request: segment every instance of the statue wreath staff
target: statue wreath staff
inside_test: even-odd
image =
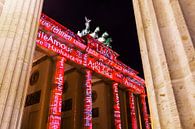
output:
[[[85,29],[80,32],[79,30],[77,33],[77,35],[81,37],[82,37],[90,33],[90,24],[91,20],[86,17],[85,18]]]

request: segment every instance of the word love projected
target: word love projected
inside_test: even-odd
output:
[[[128,89],[130,89],[132,92],[139,93],[139,94],[144,92],[144,81],[135,74],[137,73],[134,72],[124,64],[116,59],[117,55],[114,51],[110,50],[108,50],[107,55],[105,55],[106,53],[101,51],[106,51],[106,48],[96,44],[96,41],[91,39],[89,36],[86,37],[88,41],[88,45],[85,45],[85,41],[66,28],[61,25],[45,15],[42,15],[40,23],[40,26],[36,43],[37,43],[38,46],[47,51],[52,52],[68,59],[68,60],[73,62],[78,65],[78,64],[85,68],[88,68],[105,77],[115,81],[121,84]]]

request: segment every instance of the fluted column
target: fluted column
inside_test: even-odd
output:
[[[193,0],[179,0],[180,5],[183,13],[184,15],[185,20],[187,24],[190,34],[191,37],[193,42],[194,48],[195,46],[195,23],[194,25],[195,21],[195,1]]]
[[[85,78],[84,93],[84,108],[83,123],[83,129],[92,129],[92,71],[87,69],[86,71]]]
[[[179,4],[178,0],[171,1],[171,2],[167,0],[160,2],[156,0],[155,0],[154,5],[156,12],[160,30],[162,41],[163,39],[163,46],[165,50],[165,54],[167,59],[167,62],[174,92],[179,113],[181,121],[183,128],[189,129],[195,127],[195,91],[195,53],[191,37],[186,23],[184,19],[183,13],[182,13],[180,4]],[[161,21],[164,20],[163,22]]]
[[[195,96],[195,86],[194,73],[195,65],[195,56],[193,44],[191,37],[181,9],[181,6],[178,0],[160,0],[140,0],[138,1],[134,0],[134,7],[140,12],[140,16],[135,13],[136,17],[137,26],[142,56],[143,62],[146,62],[146,59],[143,59],[144,57],[148,57],[147,63],[143,63],[143,67],[144,67],[144,71],[150,71],[145,69],[150,68],[151,70],[151,76],[145,76],[147,82],[153,82],[154,87],[154,91],[150,91],[149,85],[147,88],[148,94],[153,93],[154,92],[157,99],[157,109],[159,114],[160,122],[160,127],[164,129],[175,128],[186,128],[184,129],[194,128],[195,118]],[[144,74],[150,74],[149,72]]]
[[[0,16],[0,66],[1,64],[0,71],[0,129],[20,129],[21,121],[26,94],[32,61],[33,54],[34,52],[36,35],[38,27],[38,22],[42,8],[43,0],[5,0],[4,7]]]
[[[152,118],[152,127],[156,129],[156,128],[169,129],[178,129],[182,128],[180,122],[180,120],[176,104],[175,98],[172,87],[169,71],[162,42],[155,13],[152,0],[134,0],[134,7],[140,14],[139,19],[137,18],[137,23],[139,22],[141,24],[137,24],[138,33],[140,43],[141,51],[142,58],[144,63],[143,64],[145,75],[146,82],[150,84],[151,85],[147,86],[146,85],[149,96],[149,101]],[[156,104],[158,105],[152,104],[151,104],[153,99],[154,101],[156,98]],[[158,109],[151,110],[153,106]],[[155,125],[156,120],[158,125]],[[158,113],[158,119],[156,113]],[[149,68],[149,70],[147,69],[145,68]],[[148,54],[146,55],[143,54]]]
[[[47,129],[60,129],[61,124],[62,104],[63,84],[64,86],[64,77],[65,63],[66,59],[63,57],[57,57],[56,61],[55,72],[54,76],[52,89],[51,92],[50,100],[49,111],[48,124]]]
[[[131,122],[132,128],[133,129],[138,129],[137,119],[136,114],[135,102],[135,98],[133,94],[134,93],[128,92],[129,102],[130,114],[130,118],[129,118]]]
[[[157,102],[155,89],[152,75],[152,66],[150,64],[150,58],[148,53],[146,37],[143,28],[144,28],[143,25],[141,13],[139,2],[138,0],[134,0],[133,2],[134,8],[135,18],[136,20],[137,30],[139,38],[140,51],[141,53],[142,63],[144,67],[144,72],[145,80],[147,91],[147,95],[149,104],[150,114],[151,121],[151,125],[153,129],[161,129],[160,122],[160,120],[158,112]]]
[[[115,82],[112,84],[113,101],[113,109],[114,115],[113,113],[114,117],[114,121],[115,129],[121,129],[122,128],[121,123],[120,107],[119,97],[118,88],[119,84]]]
[[[0,0],[0,16],[1,14],[5,0]]]
[[[149,120],[147,108],[146,101],[145,97],[147,96],[145,94],[141,94],[140,96],[141,104],[141,108],[142,114],[144,121],[144,125],[145,129],[150,129]]]

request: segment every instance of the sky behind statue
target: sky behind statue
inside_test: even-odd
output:
[[[90,26],[90,30],[93,32],[98,25],[101,29],[99,35],[102,35],[103,32],[108,32],[113,41],[111,44],[113,50],[120,54],[119,59],[123,62],[139,72],[141,77],[143,77],[143,74],[138,42],[135,22],[132,4],[130,0],[119,0],[121,1],[115,0],[81,0],[83,1],[75,0],[55,0],[57,1],[49,0],[45,0],[43,10],[43,12],[60,23],[76,33],[77,31],[85,28],[85,16],[91,19]]]

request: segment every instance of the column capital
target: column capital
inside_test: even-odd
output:
[[[56,62],[58,60],[63,60],[64,63],[68,60],[64,57],[57,55],[55,56],[49,56],[53,59],[52,60]]]

